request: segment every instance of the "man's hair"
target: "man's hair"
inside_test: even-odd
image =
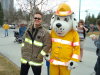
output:
[[[36,11],[34,15],[36,14],[40,14],[42,17],[43,15],[40,11]]]
[[[100,20],[99,18],[96,22],[96,24],[100,26]]]

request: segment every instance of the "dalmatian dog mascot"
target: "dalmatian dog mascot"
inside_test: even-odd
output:
[[[79,36],[76,29],[77,25],[76,19],[74,18],[74,14],[71,10],[70,6],[65,3],[63,3],[59,5],[57,10],[53,16],[52,15],[51,22],[51,29],[52,45],[50,59],[50,75],[70,75],[71,70],[75,68],[76,68],[77,64],[78,60],[79,62],[80,49],[79,40]]]

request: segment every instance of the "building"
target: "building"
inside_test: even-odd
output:
[[[14,9],[14,0],[0,0],[1,2],[1,4],[3,8],[4,16],[4,20],[7,20],[9,16],[11,10],[12,12]]]

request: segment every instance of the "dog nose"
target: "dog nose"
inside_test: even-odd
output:
[[[60,23],[57,23],[56,25],[58,28],[62,26]]]

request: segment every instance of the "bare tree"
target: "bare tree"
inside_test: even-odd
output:
[[[49,25],[50,25],[50,19],[54,12],[53,10],[57,5],[58,7],[58,3],[55,3],[55,5],[51,5],[51,7],[50,7],[49,3],[50,5],[49,0],[16,0],[20,7],[23,12],[28,12],[30,17],[29,19],[28,14],[26,18],[27,20],[30,19],[30,24],[34,23],[33,22],[33,20],[32,19],[35,12],[38,11],[42,12],[44,15],[43,20],[45,21],[43,22]],[[49,6],[48,7],[48,5],[49,5]],[[47,9],[46,10],[46,8],[47,8]]]
[[[24,11],[29,12],[30,18],[31,21],[33,17],[33,15],[36,11],[41,11],[42,10],[42,6],[45,5],[47,5],[45,4],[49,1],[47,0],[16,0],[23,12]],[[41,9],[39,10],[38,6],[39,7],[41,7]],[[32,24],[32,21],[31,22]]]

